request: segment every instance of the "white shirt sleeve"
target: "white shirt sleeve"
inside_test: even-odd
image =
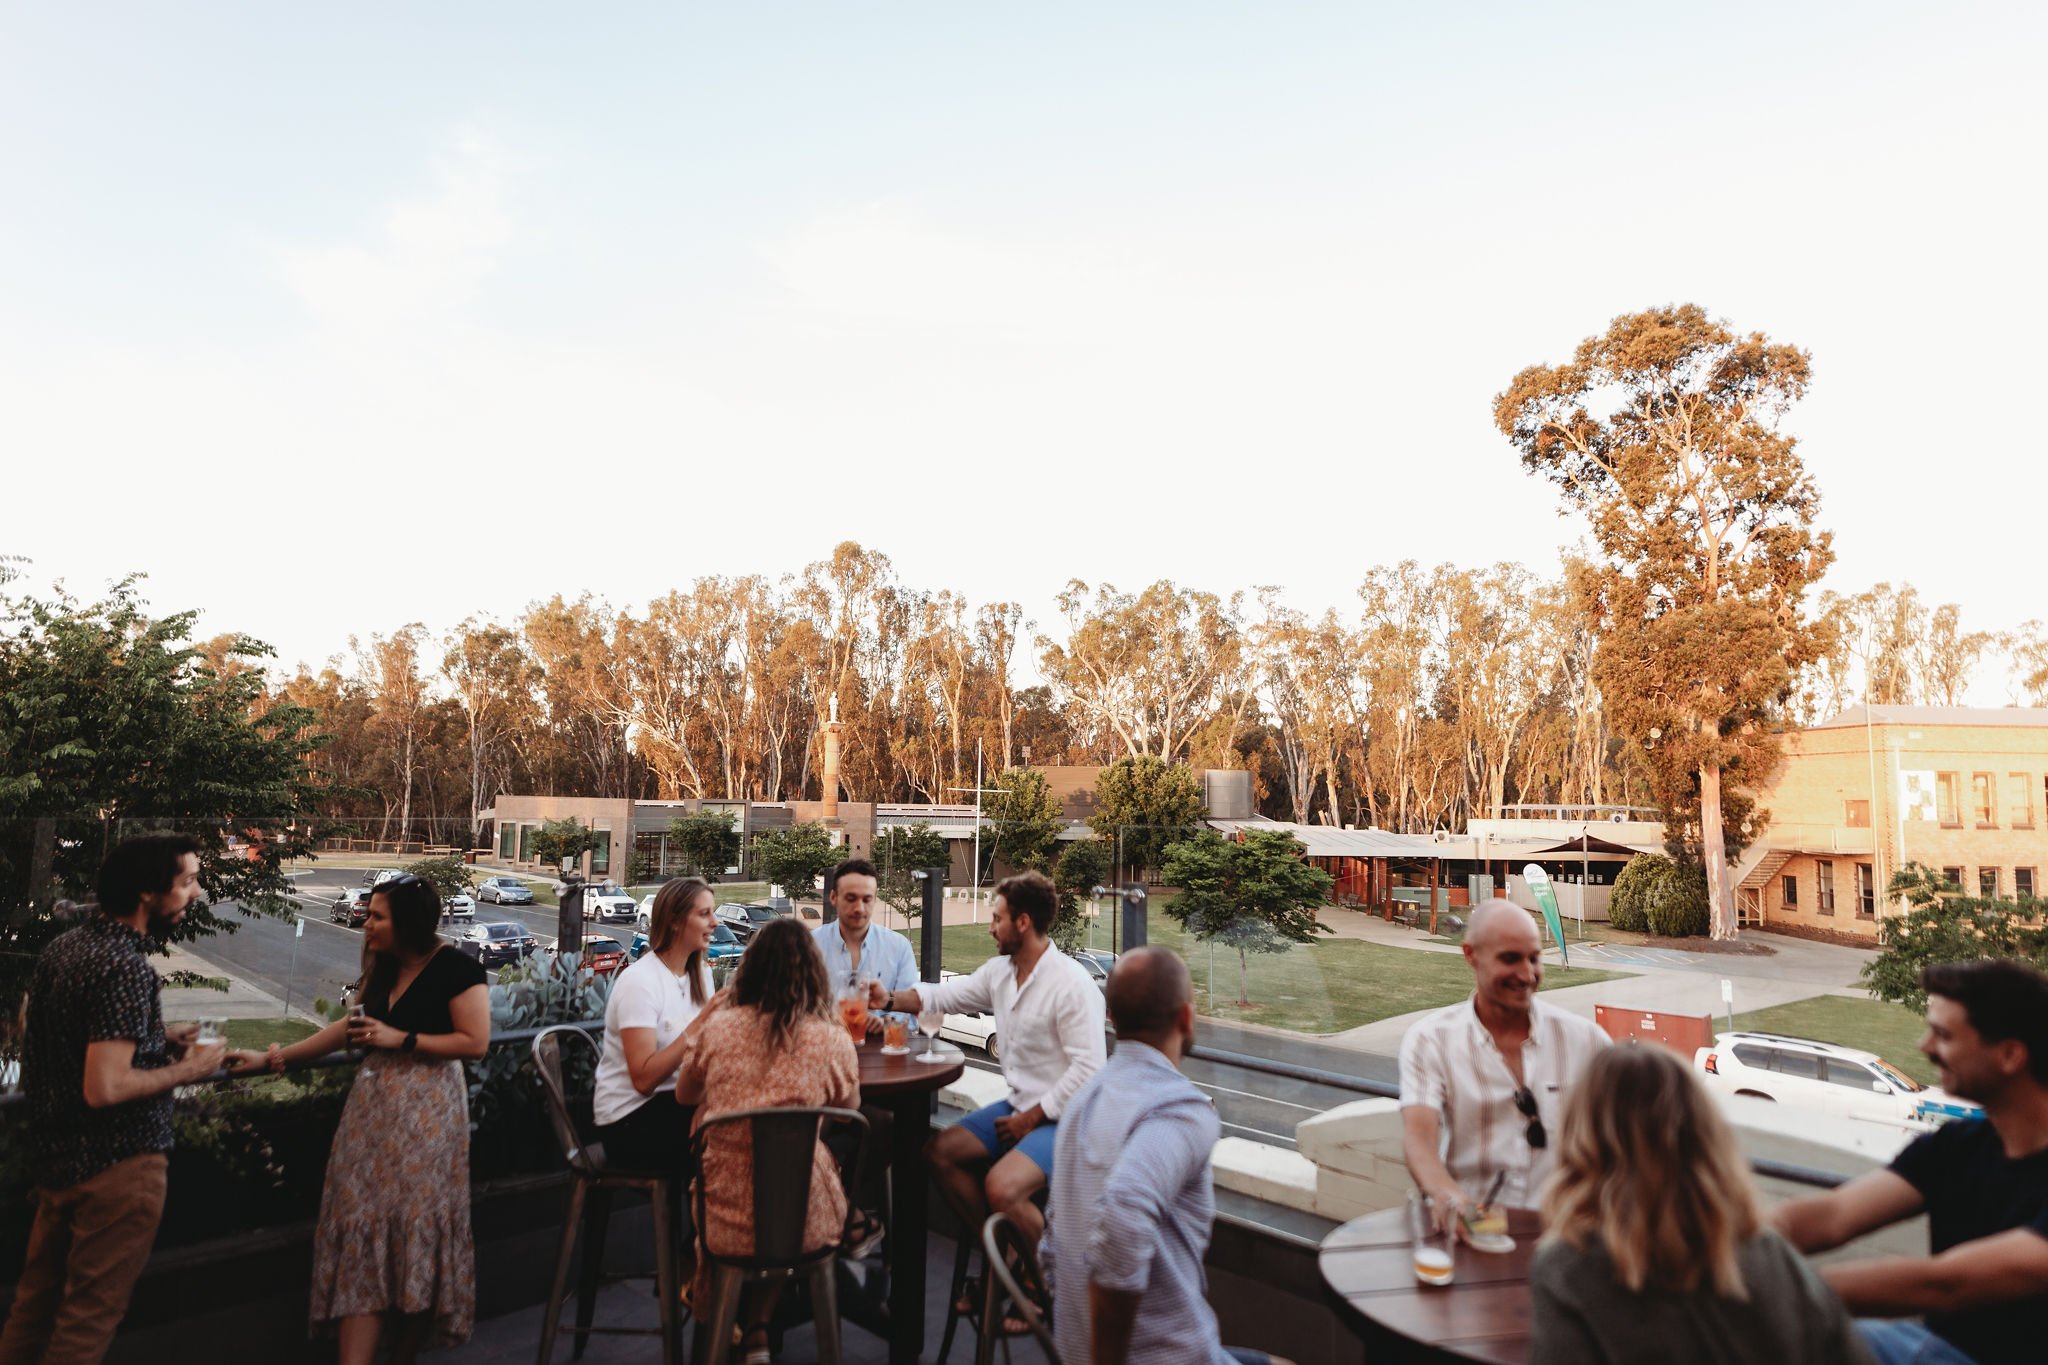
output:
[[[1008,958],[999,956],[985,962],[970,975],[936,983],[921,983],[917,987],[921,1000],[936,1004],[942,1012],[968,1014],[992,1013],[994,1009],[993,988],[994,973],[1012,969]]]
[[[1106,1056],[1104,1029],[1104,995],[1079,969],[1063,973],[1063,989],[1055,1011],[1061,1049],[1067,1057],[1067,1066],[1048,1092],[1037,1101],[1047,1118],[1056,1121],[1083,1084],[1102,1066]]]
[[[1449,1082],[1442,1065],[1442,1052],[1433,1029],[1418,1026],[1410,1028],[1403,1037],[1399,1053],[1399,1104],[1403,1107],[1423,1107],[1434,1112],[1442,1119]]]

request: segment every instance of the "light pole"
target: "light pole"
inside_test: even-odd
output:
[[[986,789],[983,785],[983,740],[976,738],[976,770],[975,785],[968,790],[950,786],[949,791],[960,792],[972,791],[975,799],[973,846],[972,889],[970,896],[970,908],[971,922],[978,923],[979,877],[980,873],[979,858],[982,822],[982,797],[984,793],[1002,789]]]

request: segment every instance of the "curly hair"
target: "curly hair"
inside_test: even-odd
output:
[[[734,1004],[754,1008],[765,1020],[772,1044],[785,1051],[791,1046],[798,1028],[806,1018],[832,1019],[834,1004],[825,961],[808,930],[794,916],[771,920],[756,932],[741,959],[731,983]]]
[[[1597,1241],[1606,1251],[1617,1281],[1629,1291],[1692,1292],[1704,1282],[1722,1297],[1746,1302],[1748,1294],[1738,1262],[1738,1248],[1762,1227],[1760,1210],[1744,1159],[1720,1110],[1682,1062],[1659,1046],[1611,1046],[1598,1054],[1574,1089],[1563,1117],[1557,1171],[1542,1200],[1548,1235],[1580,1250]]]

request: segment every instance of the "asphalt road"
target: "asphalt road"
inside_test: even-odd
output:
[[[360,973],[361,931],[329,922],[328,909],[341,889],[359,884],[360,870],[336,869],[294,879],[306,930],[295,940],[292,927],[273,920],[243,920],[238,931],[193,945],[200,955],[301,1009],[318,995],[332,1001]],[[1309,1116],[1362,1097],[1355,1091],[1317,1083],[1277,1077],[1231,1065],[1190,1058],[1183,1070],[1214,1101],[1226,1134],[1292,1148],[1295,1125]],[[1396,1059],[1333,1046],[1308,1039],[1204,1020],[1198,1023],[1198,1041],[1202,1046],[1389,1083],[1397,1079]],[[554,943],[556,922],[553,909],[509,907],[484,903],[477,907],[477,919],[521,922],[547,947]],[[969,1048],[970,1064],[992,1072],[999,1069],[976,1050]],[[631,926],[607,926],[622,941],[630,941]]]

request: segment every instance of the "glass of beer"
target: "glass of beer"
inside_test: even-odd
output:
[[[1453,1282],[1455,1261],[1452,1237],[1451,1216],[1456,1210],[1443,1208],[1443,1202],[1418,1191],[1411,1191],[1407,1198],[1407,1213],[1412,1242],[1414,1272],[1419,1282],[1433,1286],[1447,1286]]]

